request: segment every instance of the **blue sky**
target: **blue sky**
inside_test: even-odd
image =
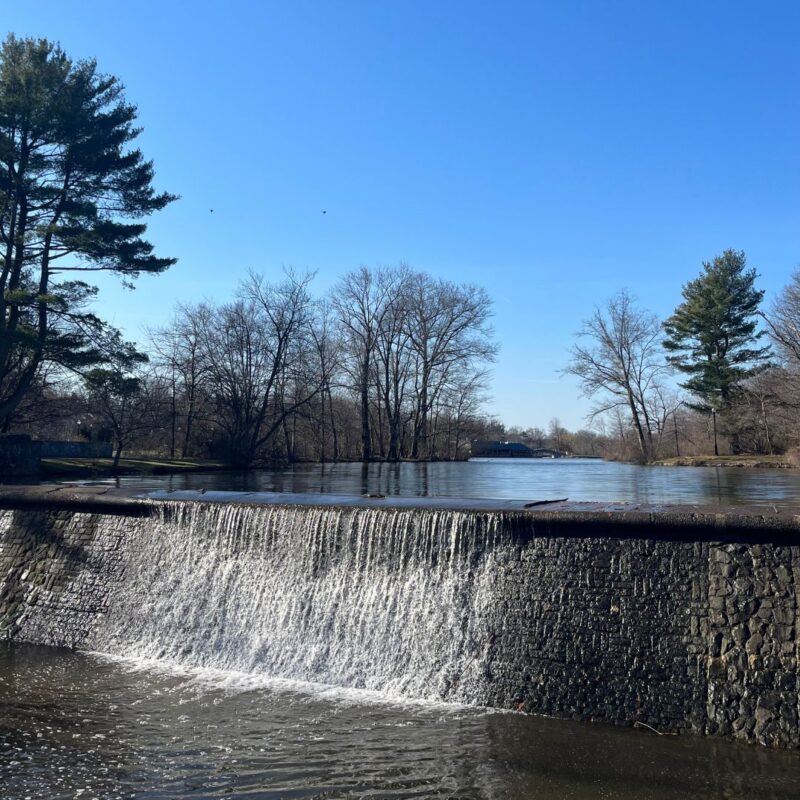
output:
[[[175,300],[226,299],[249,267],[277,278],[283,265],[317,270],[317,290],[323,292],[346,271],[361,264],[407,263],[442,277],[485,284],[494,300],[501,355],[494,373],[492,410],[509,424],[544,425],[555,415],[571,428],[581,426],[589,403],[579,398],[575,380],[558,376],[575,332],[595,305],[625,286],[662,317],[679,302],[681,285],[699,272],[701,262],[729,247],[744,249],[771,298],[800,263],[800,6],[794,2],[402,2],[112,2],[49,0],[26,3],[1,1],[2,22],[10,32],[57,39],[72,57],[96,57],[102,70],[120,76],[140,110],[142,150],[155,161],[158,186],[180,194],[182,199],[150,221],[150,235],[160,253],[181,259],[166,276],[141,278],[133,293],[103,278],[98,310],[133,337],[167,319]]]

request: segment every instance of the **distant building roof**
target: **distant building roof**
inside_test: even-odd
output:
[[[473,441],[471,447],[472,455],[497,456],[526,457],[532,456],[533,450],[527,446],[519,442],[499,441]]]
[[[563,453],[557,450],[546,448],[531,448],[521,442],[499,441],[486,441],[476,440],[471,443],[471,453],[472,457],[525,458],[558,458],[563,457]]]

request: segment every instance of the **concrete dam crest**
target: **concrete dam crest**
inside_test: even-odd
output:
[[[94,490],[46,491],[0,490],[0,635],[5,639],[100,651],[112,655],[373,690],[392,697],[464,703],[620,724],[642,723],[659,731],[721,734],[773,746],[797,747],[800,560],[797,517],[688,509],[621,509],[563,504],[555,509],[524,509],[523,504],[311,498],[278,505],[274,498],[195,496],[137,498]]]

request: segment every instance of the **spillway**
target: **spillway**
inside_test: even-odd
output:
[[[157,518],[138,530],[127,562],[124,586],[86,643],[89,647],[111,654],[381,691],[391,695],[483,703],[486,698],[486,650],[490,647],[495,587],[508,546],[499,542],[496,517],[447,511],[421,512],[398,510],[263,507],[169,503],[160,506]]]
[[[565,507],[550,511],[496,504],[305,498],[283,503],[225,496],[142,499],[87,492],[69,495],[43,491],[29,495],[0,492],[0,637],[13,641],[64,646],[170,665],[228,671],[374,691],[386,697],[446,701],[626,724],[639,723],[663,731],[723,734],[771,745],[798,747],[800,703],[796,678],[800,643],[800,522],[797,517],[739,512]]]

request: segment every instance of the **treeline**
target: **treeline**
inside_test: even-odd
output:
[[[91,305],[97,290],[82,279],[89,273],[111,272],[129,284],[142,273],[158,274],[176,261],[157,255],[145,236],[147,218],[177,198],[154,187],[154,166],[135,145],[141,130],[119,79],[101,72],[93,60],[74,61],[52,41],[7,36],[0,53],[0,431],[114,440],[117,457],[132,448],[174,455],[214,456],[241,467],[269,459],[459,458],[476,426],[487,373],[496,351],[490,327],[491,304],[479,287],[456,285],[404,267],[356,270],[345,277],[327,298],[312,297],[309,276],[291,273],[274,283],[252,274],[229,301],[180,306],[168,327],[152,333],[143,353],[93,313]]]
[[[607,457],[649,462],[659,458],[703,454],[782,454],[800,444],[800,272],[796,272],[769,309],[762,308],[763,291],[756,288],[757,272],[747,266],[744,252],[729,250],[703,265],[701,274],[682,288],[683,301],[666,321],[639,307],[628,291],[618,292],[584,322],[565,372],[578,378],[585,397],[592,398],[591,426],[604,436]]]
[[[127,450],[152,451],[165,455],[213,457],[242,468],[269,460],[343,460],[453,459],[467,457],[470,440],[484,429],[481,413],[489,367],[496,354],[490,323],[492,308],[487,294],[481,287],[451,283],[401,265],[393,268],[360,268],[346,275],[326,297],[316,298],[310,292],[311,275],[290,272],[274,284],[250,274],[230,302],[180,305],[168,326],[150,332],[147,354],[119,342],[104,365],[86,371],[79,386],[60,371],[41,375],[38,388],[20,408],[15,425],[35,432],[113,440],[117,459]]]

